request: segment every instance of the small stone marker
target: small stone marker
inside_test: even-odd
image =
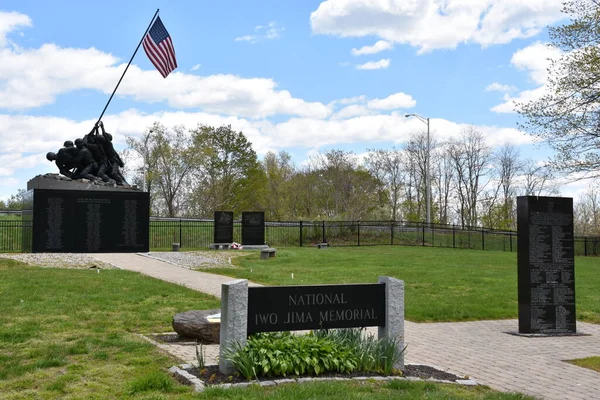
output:
[[[229,211],[214,211],[214,235],[213,239],[215,244],[231,244],[233,241],[233,231],[234,225],[233,212]]]
[[[386,314],[385,318],[386,322],[385,326],[378,327],[378,338],[395,338],[400,344],[400,349],[404,349],[404,281],[391,277],[381,276],[378,281],[385,284],[385,306]],[[404,367],[404,357],[403,354],[395,367],[398,369]]]
[[[247,337],[248,292],[248,280],[236,280],[222,284],[221,303],[221,324],[220,339],[219,370],[221,373],[229,375],[235,373],[235,368],[232,363],[224,359],[224,350],[237,342],[242,346],[246,345]]]
[[[265,225],[264,212],[242,212],[242,246],[255,245],[265,245]]]

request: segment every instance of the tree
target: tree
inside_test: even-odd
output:
[[[151,193],[153,212],[170,217],[180,216],[186,208],[187,191],[190,186],[191,173],[196,169],[202,153],[192,148],[190,139],[181,126],[168,129],[156,121],[143,135],[140,139],[128,138],[127,142],[130,148],[139,154],[143,160],[147,190]]]
[[[24,195],[26,194],[26,190],[22,189],[18,189],[16,193],[11,195],[8,199],[4,200],[0,200],[0,210],[8,210],[15,211],[19,210],[19,211],[23,209],[23,205]]]
[[[557,194],[558,192],[557,188],[552,180],[553,176],[551,170],[545,165],[541,165],[530,159],[525,161],[523,168],[524,177],[523,188],[524,195],[529,196],[536,196]]]
[[[288,199],[290,211],[290,217],[293,219],[309,219],[321,217],[318,201],[320,194],[320,172],[312,169],[314,168],[309,164],[293,175],[289,184]]]
[[[554,168],[567,173],[582,173],[588,177],[600,177],[600,2],[596,0],[570,0],[564,2],[562,11],[572,20],[567,24],[548,28],[552,47],[561,51],[561,57],[551,61],[544,95],[540,98],[524,104],[517,104],[517,110],[526,120],[520,125],[524,130],[536,135],[558,152],[551,163]]]
[[[265,195],[266,177],[257,159],[256,153],[243,133],[232,130],[230,125],[216,128],[204,125],[200,125],[195,129],[191,131],[194,149],[202,149],[205,155],[199,163],[199,169],[194,177],[195,181],[193,198],[196,215],[211,216],[215,210],[232,210],[237,213],[248,209],[260,210],[264,208],[263,200]]]
[[[265,174],[266,174],[268,195],[265,196],[266,218],[280,221],[287,217],[289,211],[288,204],[289,206],[288,198],[291,193],[290,182],[295,173],[295,168],[292,163],[290,154],[284,151],[280,151],[277,155],[269,150],[265,156],[262,163]]]
[[[523,168],[523,163],[520,159],[520,155],[518,149],[512,145],[506,144],[499,149],[493,157],[495,165],[494,172],[496,185],[486,196],[487,199],[483,207],[486,215],[484,225],[490,228],[503,229],[516,229],[515,212],[515,201],[517,186],[517,179]]]
[[[405,150],[409,158],[408,166],[409,182],[409,187],[414,188],[416,197],[408,196],[407,201],[409,206],[412,210],[408,213],[408,219],[413,220],[426,221],[426,203],[427,186],[428,182],[427,177],[427,160],[430,155],[431,149],[431,139],[428,143],[427,131],[419,131],[411,134],[408,142],[406,143]],[[414,209],[416,201],[416,210]],[[411,194],[412,190],[408,189]]]
[[[359,165],[356,155],[352,152],[347,152],[340,150],[332,150],[324,154],[312,156],[308,166],[294,177],[292,191],[296,193],[293,200],[296,214],[304,218],[354,220],[370,218],[381,206],[379,192],[379,181],[371,175],[367,169]]]
[[[574,229],[577,234],[584,235],[596,235],[600,234],[600,185],[589,185],[587,190],[574,205]]]
[[[455,171],[455,178],[457,182],[457,192],[459,200],[459,212],[460,222],[463,227],[475,226],[478,222],[478,215],[477,208],[479,198],[487,183],[482,179],[490,173],[490,164],[491,150],[485,141],[484,135],[473,127],[468,127],[461,132],[461,137],[458,139],[451,140],[448,146],[448,153]]]
[[[155,143],[155,139],[154,131],[160,126],[156,123],[151,127],[146,129],[140,138],[127,137],[126,141],[128,148],[126,150],[127,154],[133,153],[141,160],[141,164],[139,168],[132,172],[132,183],[136,184],[144,190],[150,193],[150,209],[154,211],[154,185],[158,173],[157,164],[156,166],[158,153],[154,151]],[[125,157],[129,159],[131,157]]]
[[[369,171],[378,181],[380,185],[380,191],[386,191],[387,206],[389,206],[391,219],[396,220],[401,219],[400,211],[402,190],[404,186],[403,156],[402,151],[394,147],[389,150],[377,149],[370,149],[367,157],[365,163]]]
[[[438,219],[440,224],[448,224],[450,220],[450,205],[451,195],[453,191],[453,184],[454,178],[453,174],[452,161],[449,157],[445,144],[436,151],[432,155],[431,169],[432,177],[432,185],[434,185],[438,194]]]

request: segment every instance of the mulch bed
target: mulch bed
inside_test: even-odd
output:
[[[217,366],[208,366],[200,371],[197,367],[186,369],[187,372],[197,377],[207,385],[215,385],[229,383],[233,384],[247,382],[243,376],[235,375],[225,375],[220,373]],[[393,376],[414,377],[424,379],[430,379],[453,381],[459,380],[464,378],[445,372],[429,366],[421,365],[406,365],[403,374],[398,374]],[[332,377],[349,378],[367,376],[365,377],[386,376],[378,373],[362,372],[355,372],[350,374],[328,373],[319,374],[318,377]],[[266,380],[286,378],[308,378],[308,375],[290,375],[286,377],[262,377],[261,380]]]

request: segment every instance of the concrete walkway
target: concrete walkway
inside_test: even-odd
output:
[[[178,267],[174,265],[154,258],[132,253],[99,253],[92,255],[99,260],[111,264],[118,268],[138,272],[159,279],[176,284],[221,298],[221,284],[235,280],[230,277],[202,272],[183,267]],[[249,281],[249,286],[262,286],[260,285]]]
[[[405,323],[405,341],[408,345],[406,356],[406,363],[425,364],[463,376],[467,376],[495,389],[506,392],[520,392],[544,399],[559,400],[600,400],[600,373],[564,362],[573,359],[600,355],[600,325],[578,322],[578,332],[588,336],[556,337],[524,337],[507,334],[518,330],[518,320],[500,320],[454,323]],[[131,254],[97,254],[96,258],[120,268],[139,272],[147,275],[219,297],[221,284],[232,280],[232,278],[191,270],[139,255]],[[195,349],[178,349],[177,356],[187,362],[195,361]]]

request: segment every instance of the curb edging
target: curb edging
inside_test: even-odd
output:
[[[169,368],[169,372],[180,382],[194,387],[194,392],[202,392],[208,387],[220,388],[224,389],[240,387],[247,387],[251,385],[259,385],[263,387],[273,386],[294,383],[300,383],[326,381],[348,381],[352,380],[359,381],[366,381],[370,380],[377,381],[408,380],[407,381],[439,383],[444,384],[456,384],[466,386],[477,386],[480,384],[472,379],[462,379],[453,381],[434,379],[423,379],[415,377],[383,376],[361,376],[348,378],[336,377],[313,377],[273,379],[261,381],[252,380],[248,382],[207,385],[200,379],[185,370],[195,367],[193,364],[180,364],[180,365]]]

